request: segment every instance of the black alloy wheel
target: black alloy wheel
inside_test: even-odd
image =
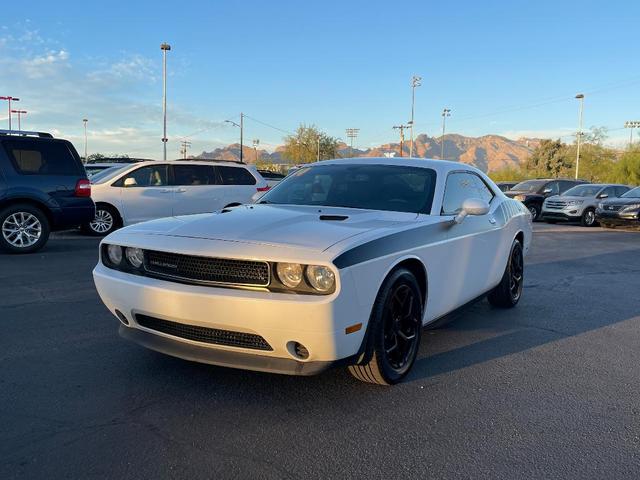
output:
[[[494,306],[504,308],[512,308],[518,303],[522,295],[524,280],[524,255],[522,245],[517,238],[512,245],[507,265],[501,281],[487,296],[490,303]]]

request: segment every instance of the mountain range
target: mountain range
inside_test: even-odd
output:
[[[473,165],[487,173],[509,167],[517,167],[524,163],[533,150],[539,143],[539,139],[524,138],[513,140],[497,135],[487,135],[479,137],[471,137],[455,134],[447,134],[444,138],[444,159],[458,161]],[[341,143],[339,147],[339,154],[343,157],[355,156],[364,157],[400,156],[400,143],[389,143],[366,149],[354,148],[352,153],[348,145]],[[441,137],[431,137],[425,134],[420,134],[414,140],[414,157],[441,159]],[[255,150],[251,147],[245,145],[243,149],[243,160],[248,163],[255,163],[256,155],[260,160],[275,163],[286,163],[282,157],[283,146],[277,147],[272,153],[265,150]],[[236,143],[208,152],[204,151],[193,158],[231,160],[237,162],[240,158],[240,145]],[[402,151],[403,156],[409,156],[409,141],[405,140]]]

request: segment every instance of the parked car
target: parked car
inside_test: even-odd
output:
[[[90,164],[84,164],[85,170],[89,178],[91,178],[98,173],[102,172],[109,169],[119,167],[125,166],[127,164],[119,163],[94,163]]]
[[[286,177],[286,175],[279,173],[260,169],[258,171],[265,180],[270,188],[274,186],[280,182],[280,181]]]
[[[578,185],[557,196],[552,196],[545,199],[543,205],[541,214],[541,218],[549,223],[554,223],[558,221],[579,221],[583,226],[590,227],[597,225],[595,212],[598,204],[602,199],[609,198],[616,198],[630,190],[629,186],[614,184],[585,184]]]
[[[381,384],[397,383],[410,371],[418,351],[423,325],[434,325],[452,310],[486,295],[493,306],[509,308],[515,306],[521,297],[524,277],[523,260],[531,241],[532,229],[529,212],[521,202],[506,198],[488,177],[472,166],[440,160],[393,158],[360,158],[319,162],[297,170],[264,195],[259,204],[247,205],[214,214],[156,220],[116,231],[102,241],[94,278],[101,299],[121,322],[120,335],[148,348],[188,360],[245,369],[309,376],[335,365],[346,365],[359,380]]]
[[[508,191],[518,184],[518,182],[504,181],[500,182],[496,182],[496,184],[501,191],[504,192]]]
[[[626,192],[618,198],[608,198],[599,203],[596,212],[596,219],[604,228],[614,228],[617,226],[632,226],[636,227],[640,226],[640,187],[636,187]]]
[[[95,217],[83,225],[83,231],[93,235],[107,235],[119,227],[163,217],[211,212],[224,208],[251,202],[253,194],[268,189],[267,184],[257,172],[255,167],[239,163],[183,160],[166,162],[150,161],[131,164],[110,174],[94,179],[92,196],[96,204]]]
[[[588,182],[580,180],[562,179],[536,179],[520,182],[504,194],[510,197],[523,202],[530,212],[533,221],[538,220],[542,209],[543,201],[548,197],[561,194],[573,187]]]
[[[93,218],[95,213],[94,204],[90,196],[91,188],[78,153],[70,142],[62,139],[54,138],[51,134],[39,132],[19,132],[0,130],[0,228],[2,232],[0,236],[0,248],[11,253],[30,253],[40,250],[47,242],[50,231],[75,227]]]

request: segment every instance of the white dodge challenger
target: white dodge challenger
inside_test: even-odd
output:
[[[518,304],[523,288],[523,262],[532,238],[530,215],[523,203],[507,198],[483,172],[461,163],[433,160],[393,158],[357,158],[321,162],[298,169],[255,203],[213,213],[160,219],[123,228],[106,237],[100,245],[100,259],[92,274],[101,299],[121,323],[119,332],[123,337],[151,349],[188,360],[244,369],[308,376],[337,365],[346,365],[354,376],[363,381],[381,384],[396,384],[410,371],[418,352],[423,326],[433,325],[453,310],[485,295],[493,306],[510,308]]]

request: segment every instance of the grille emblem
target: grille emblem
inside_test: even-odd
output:
[[[151,259],[149,262],[150,265],[165,268],[169,268],[175,270],[178,268],[178,265],[167,262]]]

